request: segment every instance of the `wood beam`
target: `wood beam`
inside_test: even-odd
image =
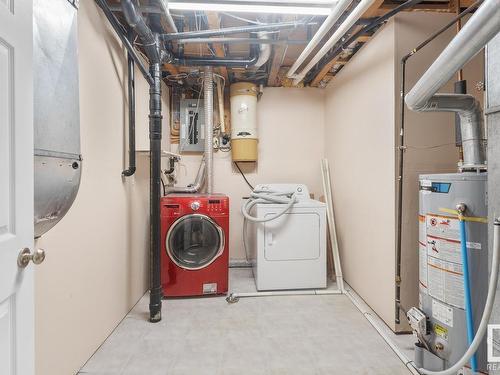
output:
[[[268,86],[273,87],[279,86],[279,75],[281,63],[282,59],[283,61],[283,56],[286,50],[286,45],[273,45],[272,59],[270,71],[267,84]]]
[[[209,29],[220,29],[220,20],[219,16],[217,12],[207,11],[205,13],[207,17]],[[213,46],[217,57],[225,57],[225,53],[223,45],[219,43],[214,43]],[[220,73],[224,78],[227,84],[229,84],[229,81],[227,67],[220,67],[219,69]]]
[[[169,72],[170,74],[175,75],[179,74],[179,68],[171,64],[164,64],[163,67],[163,69]]]

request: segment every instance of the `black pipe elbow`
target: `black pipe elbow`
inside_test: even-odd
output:
[[[127,177],[133,176],[136,171],[136,167],[134,166],[131,167],[129,167],[129,168],[122,171],[122,176]]]

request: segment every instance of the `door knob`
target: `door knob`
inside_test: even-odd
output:
[[[45,251],[42,249],[36,249],[32,254],[29,248],[23,248],[19,254],[17,263],[20,268],[24,268],[27,267],[30,261],[37,265],[42,263],[44,261],[45,257]]]

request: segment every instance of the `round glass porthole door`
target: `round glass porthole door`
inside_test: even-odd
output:
[[[212,263],[222,252],[224,247],[224,238],[222,230],[214,221],[207,216],[198,214],[192,214],[180,218],[171,226],[167,234],[166,241],[166,247],[168,255],[175,264],[182,268],[194,270],[205,267]]]

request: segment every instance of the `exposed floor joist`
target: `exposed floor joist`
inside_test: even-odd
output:
[[[317,87],[327,83],[328,81],[325,82],[324,80],[334,65],[338,63],[341,58],[337,56],[326,64],[315,77],[311,83],[311,86]],[[368,18],[375,17],[380,7],[384,2],[384,0],[376,0],[368,10],[364,13],[362,18]],[[361,41],[358,37],[358,41],[366,42],[371,38],[368,36],[363,36]],[[359,26],[355,32],[361,28]]]

